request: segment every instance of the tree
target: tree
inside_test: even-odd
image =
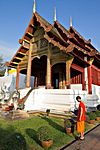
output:
[[[4,61],[3,63],[3,58],[4,57],[0,56],[0,76],[3,76],[5,72],[6,68]]]

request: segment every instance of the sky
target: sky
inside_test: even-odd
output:
[[[53,25],[53,21],[54,9],[56,6],[57,20],[67,29],[68,29],[70,24],[70,17],[72,17],[72,22],[73,26],[86,40],[91,39],[93,45],[99,52],[100,50],[100,0],[36,0],[36,11],[44,18]],[[19,39],[21,39],[28,25],[33,13],[33,6],[34,0],[0,0],[0,56],[2,56],[5,62],[6,61],[10,61],[21,45],[18,42]]]

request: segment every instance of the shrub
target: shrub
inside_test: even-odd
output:
[[[96,118],[96,114],[94,112],[91,112],[89,113],[88,114],[90,120],[95,120]]]
[[[86,114],[86,122],[89,122],[90,119],[88,114]]]
[[[96,116],[96,117],[100,117],[100,111],[98,110],[95,112]]]
[[[46,109],[47,116],[49,116],[50,110],[51,109]]]
[[[40,126],[42,127],[38,128],[37,135],[40,141],[47,141],[52,139],[51,131],[49,127],[47,126]]]
[[[68,120],[70,119],[66,120],[66,126],[67,128],[71,128],[72,124],[70,120]]]

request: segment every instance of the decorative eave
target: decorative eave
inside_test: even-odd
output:
[[[90,38],[89,40],[86,40],[82,37],[84,36],[82,36],[77,32],[79,31],[76,31],[74,27],[70,27],[68,31],[70,32],[71,28],[73,32],[73,33],[77,35],[79,38],[80,39],[83,41],[84,45],[84,49],[87,51],[89,51],[87,52],[91,54],[90,55],[95,53],[95,55],[97,51],[98,52],[95,48],[91,43],[91,42]],[[75,37],[75,36],[74,35],[74,37]],[[73,38],[73,37],[72,36],[72,38]]]
[[[39,22],[41,27],[43,27],[45,32],[50,32],[54,34],[54,36],[55,36],[60,39],[58,40],[61,41],[65,43],[66,45],[66,42],[61,36],[58,32],[56,28],[52,25],[49,23],[44,19],[37,13],[35,13],[36,18],[38,22]],[[54,30],[54,28],[55,28],[55,29]]]
[[[86,40],[82,35],[81,36],[77,30],[76,32],[76,29],[72,26],[71,25],[68,31],[70,32],[71,29],[74,33],[75,34],[79,37],[79,39],[83,40],[83,42],[84,42],[86,47],[90,49],[92,52],[92,50],[96,50],[92,44],[91,45],[91,40],[89,39],[90,40]]]
[[[96,55],[100,60],[100,52],[97,52]]]
[[[88,61],[83,60],[80,56],[73,52],[72,51],[72,55],[76,58],[77,58],[83,63],[84,67],[91,65],[87,62]]]
[[[51,43],[55,46],[59,47],[61,49],[59,50],[63,50],[66,51],[66,47],[63,46],[59,43],[61,42],[56,42],[56,41],[52,39],[54,38],[50,38],[45,32],[44,38],[45,38]]]
[[[20,46],[20,48],[18,50],[9,63],[10,68],[11,67],[15,67],[13,68],[17,67],[20,61],[22,61],[24,57],[25,56],[27,51],[28,51],[28,48],[23,46]],[[16,63],[16,66],[15,65]]]
[[[56,24],[58,27],[58,29],[59,27],[62,31],[67,37],[68,39],[70,37],[70,33],[68,33],[68,31],[56,20],[53,25],[56,29]]]
[[[82,37],[84,36],[82,36],[78,33],[79,32],[75,30],[73,26],[70,26],[69,31],[68,29],[69,33],[71,29],[77,36],[78,34],[78,37],[86,43],[88,43],[90,42],[86,40]]]
[[[71,40],[66,41],[71,45],[73,45],[73,47],[77,49],[77,50],[82,52],[84,56],[85,55],[91,55],[89,53],[80,47],[71,42],[69,41]]]
[[[72,41],[76,43],[77,43],[78,47],[79,50],[79,47],[83,47],[79,44],[81,43],[75,38],[74,33],[73,34],[69,32],[57,21],[56,22],[55,20],[54,25],[56,29],[56,25],[61,31],[62,29],[62,31],[66,36],[67,40],[66,38],[66,43],[68,39],[69,42],[71,38],[72,39],[74,40]],[[86,53],[89,54],[86,49],[88,48],[86,47],[87,48],[84,47],[80,49],[84,52],[82,53]],[[91,51],[90,48],[89,51]],[[73,28],[73,27],[72,26],[72,28]],[[71,43],[72,43],[72,42],[71,41]],[[73,44],[74,44],[75,43],[73,43]],[[85,52],[85,50],[86,50],[86,51]]]
[[[99,61],[100,64],[100,52],[97,52],[94,57],[95,57],[95,59]]]

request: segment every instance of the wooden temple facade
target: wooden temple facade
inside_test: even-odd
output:
[[[82,86],[82,90],[88,90],[89,95],[90,94],[92,93],[92,84],[94,84],[100,86],[100,53],[95,49],[90,40],[85,40],[75,29],[71,24],[68,30],[63,27],[58,21],[55,17],[55,19],[53,25],[52,25],[38,14],[35,10],[27,28],[24,35],[23,36],[19,41],[21,45],[20,47],[12,59],[9,64],[10,67],[18,69],[17,70],[16,83],[16,87],[18,90],[19,82],[19,74],[22,73],[22,74],[26,74],[26,87],[30,87],[30,77],[34,75],[34,88],[38,88],[38,86],[45,86],[48,90],[48,88],[61,89],[69,89],[71,88],[71,84],[81,84]]]

